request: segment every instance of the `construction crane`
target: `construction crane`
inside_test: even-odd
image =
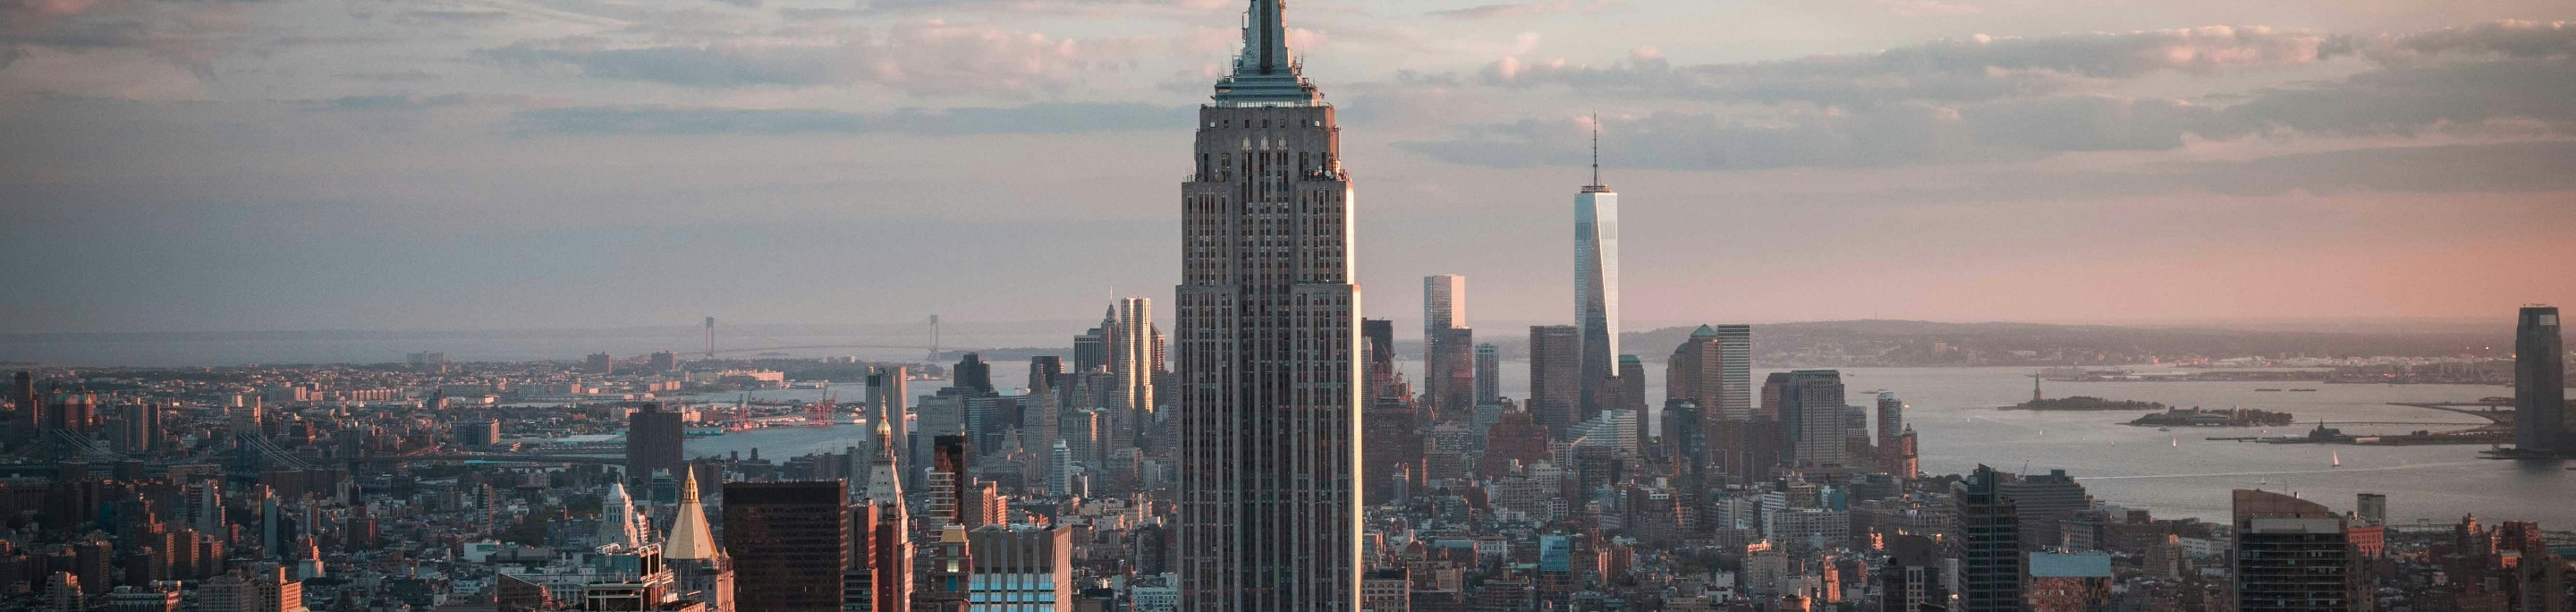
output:
[[[821,400],[808,406],[809,414],[809,425],[816,427],[828,427],[834,425],[835,414],[834,403],[836,392],[827,392]]]

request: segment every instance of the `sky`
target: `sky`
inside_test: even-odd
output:
[[[518,329],[690,324],[707,315],[750,324],[1061,320],[1091,316],[1120,294],[1168,299],[1179,272],[1179,182],[1188,168],[1191,115],[1240,44],[1238,0],[0,0],[0,257],[15,278],[0,294],[0,332]],[[1422,275],[1465,274],[1471,323],[1570,321],[1573,202],[1597,126],[1606,183],[1622,192],[1623,317],[1633,326],[1867,318],[2098,323],[2510,316],[2523,303],[2576,304],[2576,25],[2576,6],[2560,0],[1536,0],[1291,0],[1287,15],[1307,74],[1338,108],[1360,214],[1357,263],[1367,316],[1419,321]]]

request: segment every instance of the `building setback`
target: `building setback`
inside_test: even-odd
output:
[[[1244,22],[1244,46],[1230,74],[1218,81],[1212,103],[1199,108],[1193,172],[1183,185],[1182,283],[1176,288],[1174,366],[1180,438],[1177,526],[1181,609],[1197,612],[1356,611],[1361,573],[1360,439],[1361,370],[1357,314],[1362,292],[1353,279],[1355,210],[1351,184],[1341,165],[1336,111],[1303,76],[1289,48],[1282,0],[1253,0]]]

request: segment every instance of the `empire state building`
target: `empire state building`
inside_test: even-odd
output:
[[[1358,611],[1362,510],[1354,486],[1359,479],[1361,365],[1357,359],[1360,289],[1354,282],[1352,186],[1340,165],[1335,110],[1303,76],[1286,40],[1283,0],[1252,0],[1245,19],[1243,51],[1198,115],[1194,171],[1183,184],[1183,281],[1176,289],[1175,398],[1181,430],[1178,535],[1182,610],[1191,612]]]

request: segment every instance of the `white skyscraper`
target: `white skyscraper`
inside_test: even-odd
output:
[[[1596,144],[1593,183],[1583,188],[1575,200],[1575,308],[1581,343],[1578,387],[1581,417],[1587,418],[1605,408],[1601,400],[1610,377],[1616,374],[1619,335],[1618,194],[1600,182]]]
[[[626,492],[622,484],[613,482],[602,501],[602,510],[597,533],[597,544],[601,546],[615,546],[631,549],[643,544],[638,522],[631,498]]]
[[[1119,299],[1104,322],[1109,368],[1115,382],[1109,392],[1112,406],[1125,411],[1119,418],[1130,418],[1138,413],[1149,414],[1154,411],[1156,400],[1154,377],[1164,369],[1164,336],[1153,323],[1151,302],[1148,298],[1134,297]]]

